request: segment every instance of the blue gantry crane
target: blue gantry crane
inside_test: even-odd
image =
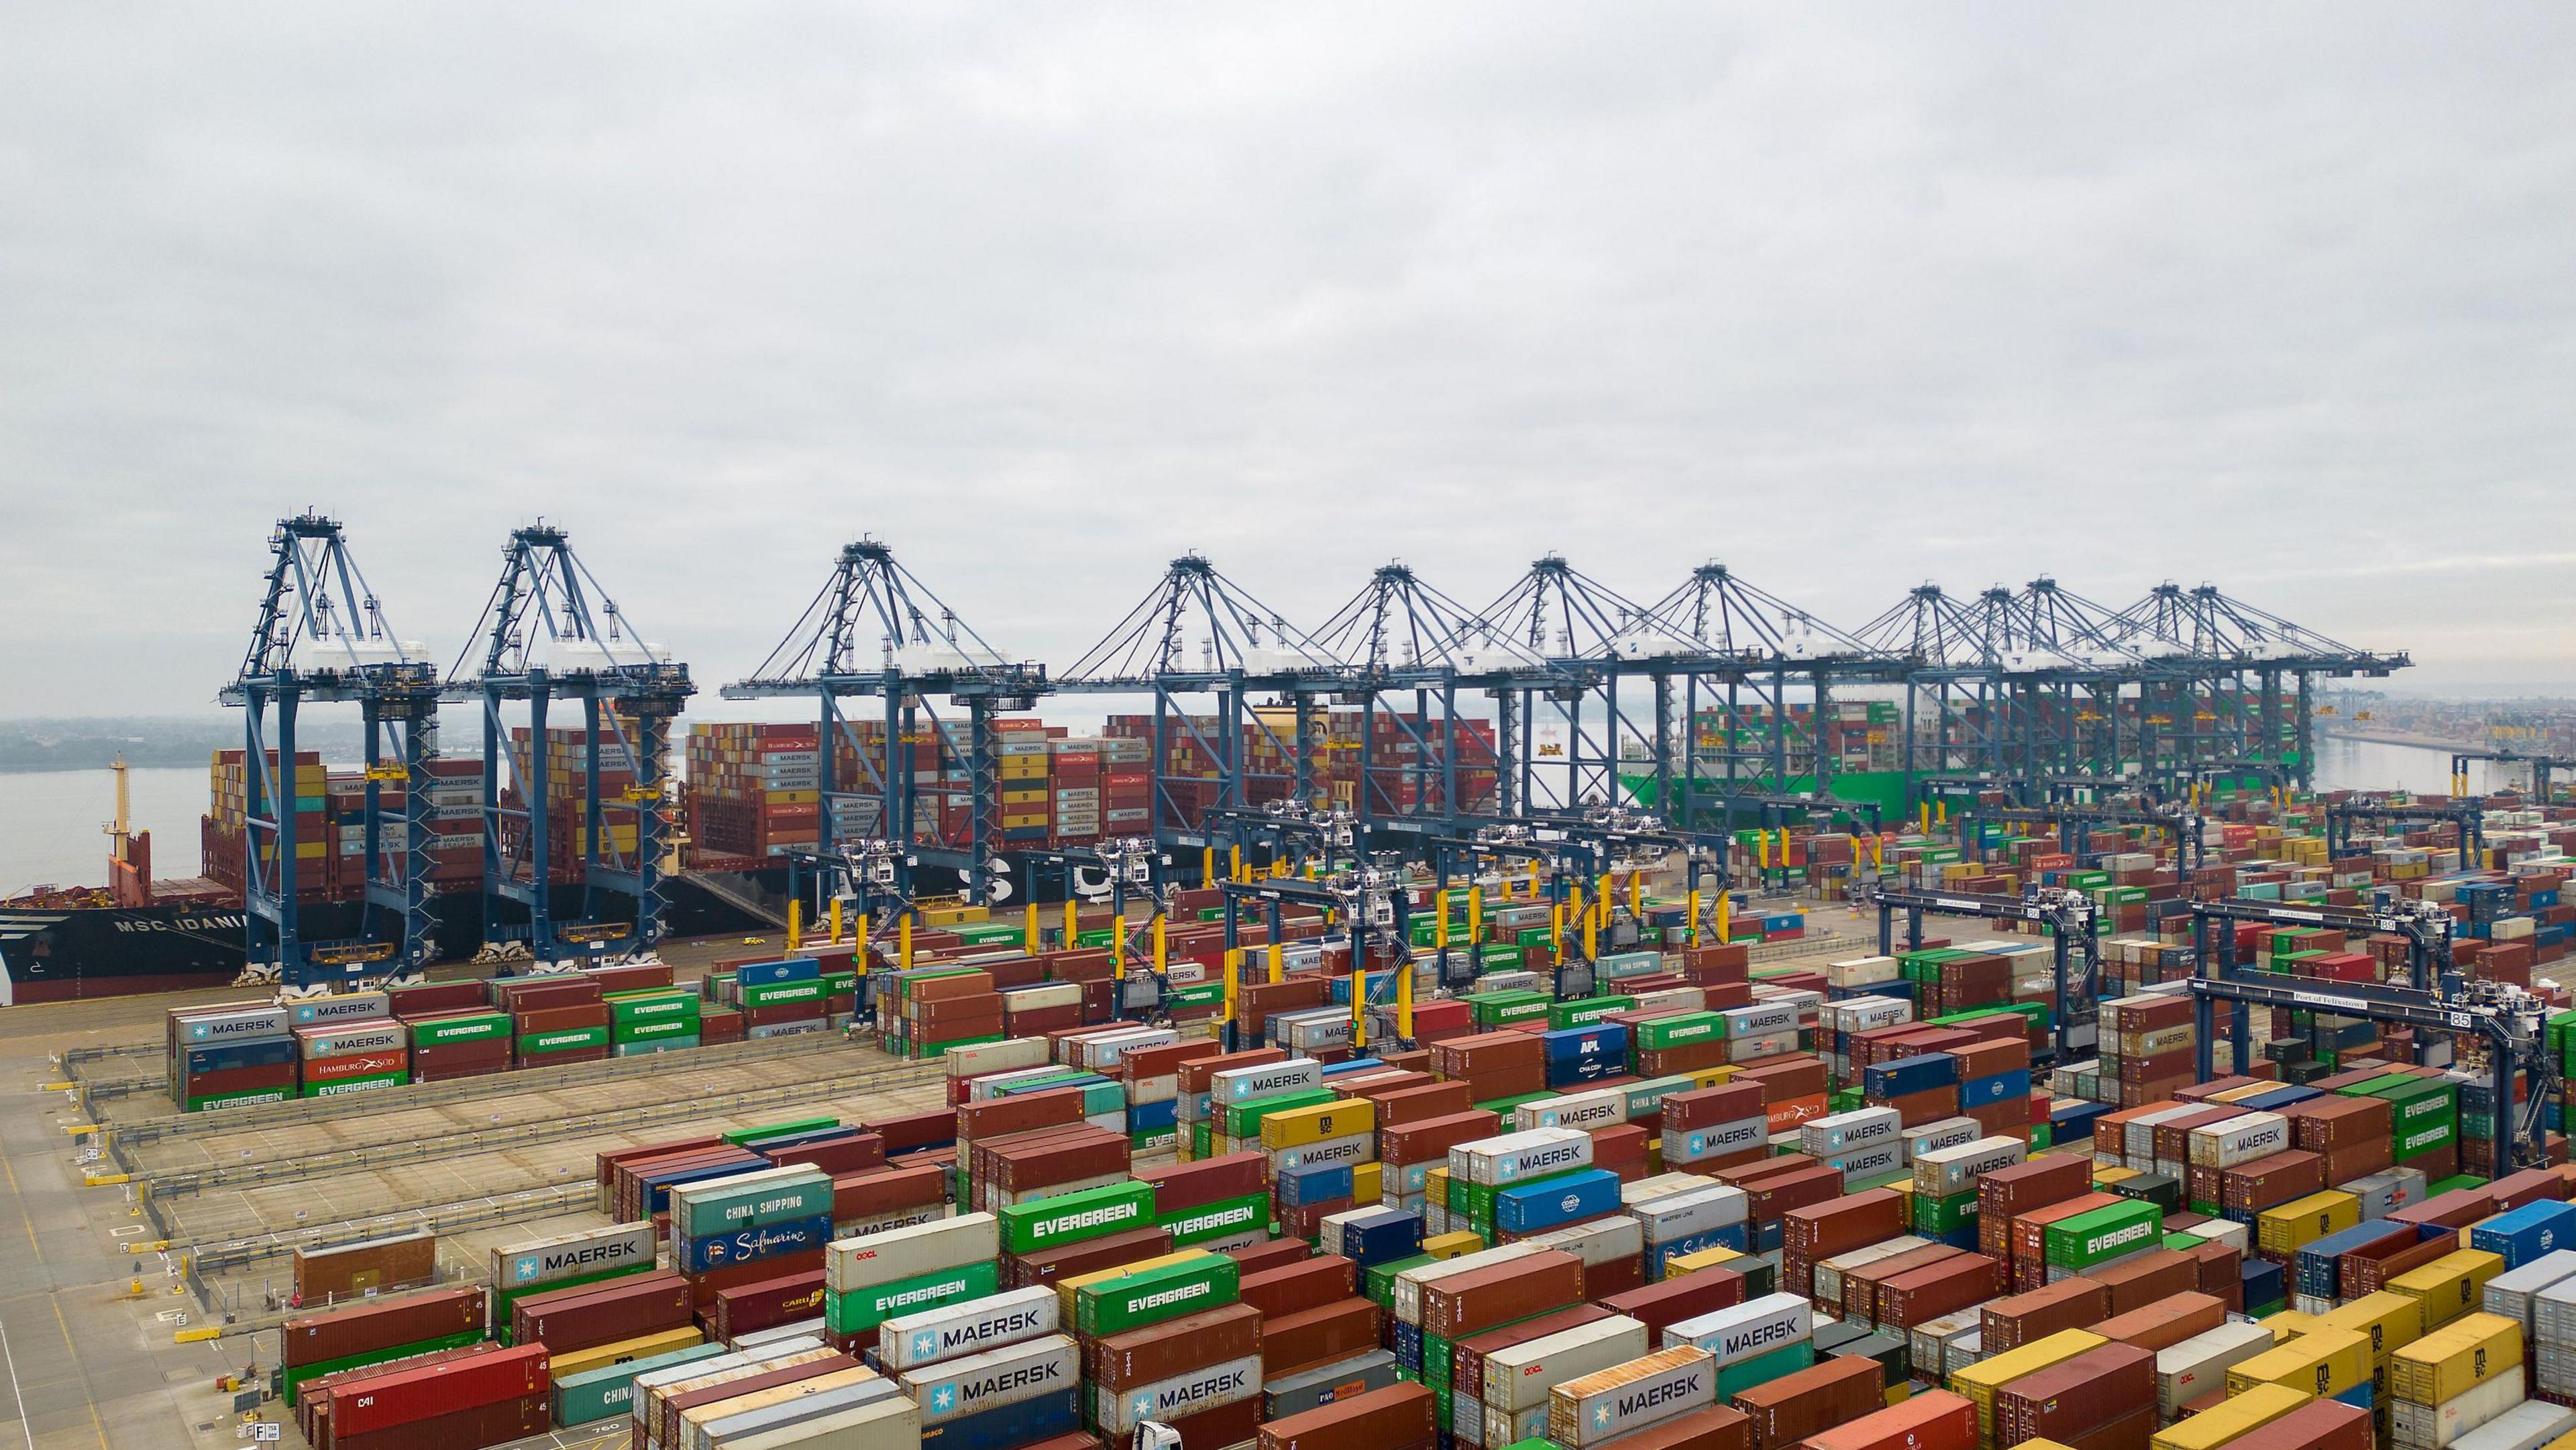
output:
[[[392,632],[336,521],[311,511],[281,521],[269,540],[272,556],[259,618],[241,667],[220,698],[245,710],[245,932],[249,971],[300,993],[418,972],[432,957],[431,922],[426,902],[428,778],[422,766],[434,739],[439,686],[434,665]],[[305,936],[301,906],[339,846],[327,834],[309,842],[299,828],[299,809],[322,792],[296,765],[299,715],[306,704],[358,704],[364,728],[363,867],[357,932],[341,939],[315,940]]]
[[[925,865],[960,872],[968,901],[986,902],[1004,837],[994,813],[999,755],[993,719],[1000,711],[1029,709],[1050,688],[1045,665],[1011,660],[989,644],[897,560],[887,544],[866,537],[843,547],[827,582],[785,638],[747,679],[723,687],[725,700],[812,697],[817,708],[821,868],[868,901],[912,902],[915,870]],[[962,848],[937,830],[936,806],[955,795],[968,803],[969,828]],[[877,864],[873,872],[834,867],[854,841],[883,843],[865,853]],[[932,698],[943,694],[965,717],[961,739],[943,727]],[[877,731],[863,731],[849,700],[875,701]],[[928,773],[916,768],[913,743],[926,734],[935,754]],[[842,752],[856,762],[856,779],[841,779]],[[925,772],[940,783],[926,790],[918,783]],[[949,775],[962,768],[966,782],[952,786]]]
[[[514,530],[505,545],[502,572],[469,645],[452,667],[443,689],[446,700],[479,705],[483,729],[480,804],[484,851],[485,941],[523,943],[538,965],[643,950],[660,939],[669,729],[695,689],[687,665],[636,635],[624,613],[575,554],[564,529],[541,522]],[[573,755],[580,773],[577,825],[558,819],[554,776],[559,757],[549,727],[557,707],[576,708],[584,731]],[[512,704],[525,706],[529,732],[526,750],[513,748],[503,711]],[[633,825],[634,847],[617,844],[617,826]],[[561,852],[558,831],[574,831],[573,851]]]

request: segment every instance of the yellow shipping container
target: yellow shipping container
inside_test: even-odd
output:
[[[1353,1197],[1355,1203],[1363,1206],[1377,1203],[1381,1200],[1383,1184],[1381,1163],[1373,1162],[1353,1165],[1354,1187]]]
[[[2352,1194],[2331,1190],[2307,1196],[2259,1213],[2257,1223],[2258,1249],[2284,1258],[2317,1239],[2360,1223],[2360,1200]]]
[[[2227,1368],[2226,1384],[2232,1395],[2266,1384],[2280,1385],[2327,1399],[2370,1381],[2374,1360],[2368,1335],[2356,1331],[2321,1327]]]
[[[1362,1098],[1289,1109],[1265,1116],[1260,1124],[1261,1140],[1265,1149],[1288,1149],[1335,1138],[1375,1132],[1375,1104]]]
[[[1481,1251],[1485,1246],[1482,1237],[1473,1231],[1456,1231],[1426,1238],[1422,1245],[1423,1253],[1435,1259],[1444,1260],[1456,1258],[1468,1253]]]
[[[2259,1325],[2273,1333],[2275,1344],[2284,1344],[2314,1331],[2322,1324],[2321,1317],[2293,1311],[2283,1311],[2265,1317],[2258,1321]]]
[[[2152,1437],[2150,1450],[2212,1450],[2312,1402],[2312,1395],[2268,1383],[2231,1396],[2218,1406],[2182,1420]]]
[[[2098,1169],[2093,1176],[2093,1183],[2096,1188],[2106,1188],[2114,1184],[2143,1176],[2141,1170],[2125,1167]]]
[[[2480,1305],[2485,1284],[2504,1270],[2503,1257],[2486,1251],[2460,1250],[2387,1282],[2385,1289],[2417,1298],[2422,1303],[2424,1331],[2428,1334]]]
[[[2394,1398],[2427,1405],[2438,1405],[2508,1372],[2518,1373],[2524,1359],[2521,1327],[2517,1320],[2481,1312],[2470,1313],[2394,1352],[2391,1362],[2390,1392]]]
[[[590,1370],[692,1347],[703,1342],[703,1333],[695,1327],[673,1329],[553,1356],[550,1361],[550,1373],[557,1379]]]
[[[2422,1301],[2412,1296],[2381,1290],[2344,1305],[2321,1317],[2319,1322],[2333,1328],[2362,1332],[2370,1336],[2375,1359],[2386,1360],[2394,1351],[2416,1341],[2423,1334]]]
[[[2226,1090],[2209,1096],[2208,1102],[2219,1105],[2233,1105],[2245,1099],[2264,1095],[2278,1090],[2278,1084],[2267,1082],[2258,1082],[2247,1086]]]
[[[2018,1378],[2052,1366],[2108,1343],[2103,1337],[2085,1331],[2069,1329],[2049,1335],[1961,1369],[1951,1374],[1948,1388],[1972,1401],[1978,1409],[1981,1444],[1991,1446],[1994,1440],[1994,1398],[2000,1387]]]
[[[1677,1278],[1705,1269],[1722,1267],[1745,1256],[1738,1251],[1722,1247],[1714,1247],[1672,1256],[1665,1261],[1663,1279]]]

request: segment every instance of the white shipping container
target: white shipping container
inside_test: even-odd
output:
[[[1716,1184],[1660,1197],[1626,1209],[1627,1214],[1639,1222],[1647,1244],[1674,1242],[1747,1220],[1750,1199],[1744,1191],[1731,1185]]]
[[[1914,1181],[1918,1191],[1933,1197],[1951,1197],[1974,1187],[1978,1175],[2027,1161],[2029,1143],[2023,1138],[1997,1136],[1984,1138],[1959,1146],[1934,1150],[1919,1157],[1914,1166]]]
[[[1633,1217],[1614,1216],[1532,1235],[1521,1242],[1570,1253],[1583,1260],[1587,1267],[1597,1267],[1638,1258],[1644,1250],[1643,1226]]]
[[[1323,1084],[1323,1064],[1311,1059],[1291,1059],[1281,1062],[1220,1071],[1211,1076],[1211,1098],[1216,1105],[1228,1105],[1317,1088]]]
[[[830,1244],[827,1251],[827,1288],[834,1292],[848,1292],[955,1267],[1000,1259],[998,1222],[992,1213],[978,1212]]]
[[[1811,1336],[1813,1308],[1808,1299],[1794,1294],[1776,1293],[1669,1325],[1664,1332],[1664,1347],[1693,1346],[1710,1352],[1721,1367],[1806,1340]]]
[[[1617,1088],[1563,1095],[1522,1104],[1514,1109],[1515,1127],[1522,1132],[1548,1128],[1569,1128],[1590,1131],[1626,1122],[1626,1094]]]
[[[2227,1368],[2274,1346],[2273,1331],[2253,1322],[2233,1321],[2157,1351],[2156,1363],[2160,1412],[2168,1418],[2178,1414],[2182,1405],[2225,1386]]]
[[[1160,1382],[1127,1390],[1112,1400],[1103,1395],[1099,1407],[1100,1431],[1123,1442],[1143,1421],[1167,1422],[1191,1414],[1259,1397],[1262,1385],[1262,1362],[1258,1353],[1218,1365],[1194,1369]]]
[[[1688,1347],[1657,1352],[1551,1388],[1548,1437],[1569,1450],[1584,1450],[1635,1430],[1715,1404],[1716,1366],[1712,1355]]]
[[[799,1424],[731,1441],[722,1450],[917,1450],[922,1437],[918,1408],[910,1398],[897,1395]]]
[[[1983,1126],[1971,1117],[1952,1117],[1901,1130],[1908,1163],[1930,1151],[1963,1145],[1984,1135]]]
[[[2497,1419],[2523,1400],[2523,1387],[2520,1375],[2508,1375],[2488,1381],[2440,1405],[2429,1406],[2403,1400],[2392,1400],[2392,1427],[2395,1444],[2431,1450],[2444,1450],[2473,1431]]]
[[[1849,1151],[1895,1141],[1901,1131],[1901,1115],[1896,1108],[1880,1106],[1862,1108],[1815,1119],[1801,1125],[1799,1132],[1803,1152],[1818,1158],[1836,1157]]]
[[[2187,1164],[2196,1167],[2231,1168],[2290,1148],[2289,1120],[2279,1114],[2254,1112],[2189,1131]]]
[[[1591,1166],[1593,1141],[1588,1133],[1569,1129],[1537,1129],[1452,1146],[1447,1163],[1452,1175],[1483,1186],[1510,1186],[1528,1179]]]
[[[948,1077],[970,1078],[1007,1070],[1042,1067],[1048,1064],[1049,1043],[1043,1038],[1020,1038],[997,1042],[956,1046],[945,1049],[942,1057]]]
[[[1481,1389],[1483,1404],[1492,1409],[1515,1413],[1545,1405],[1554,1386],[1642,1357],[1652,1350],[1648,1326],[1632,1317],[1616,1316],[1495,1351],[1486,1357]]]
[[[1009,1291],[961,1304],[948,1305],[886,1321],[879,1329],[879,1358],[890,1370],[903,1371],[1055,1332],[1058,1326],[1058,1295],[1050,1286]]]

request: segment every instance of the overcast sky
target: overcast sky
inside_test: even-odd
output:
[[[313,504],[342,519],[398,627],[452,659],[490,588],[510,526],[559,521],[629,613],[715,684],[754,667],[818,588],[839,542],[872,532],[1005,651],[1067,665],[1187,549],[1310,626],[1391,556],[1480,604],[1548,549],[1640,600],[1711,558],[1847,627],[1929,578],[1961,594],[2042,573],[2116,608],[2160,580],[2209,581],[2352,643],[2415,652],[2413,681],[2576,681],[2570,465],[2576,462],[2576,15],[2563,7],[1585,6],[15,5],[0,22],[0,715],[201,709],[238,664],[274,518]]]

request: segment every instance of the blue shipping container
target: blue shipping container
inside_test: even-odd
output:
[[[1080,1428],[1080,1386],[1069,1386],[1012,1404],[999,1406],[943,1422],[925,1431],[922,1444],[942,1450],[1002,1450],[1074,1433]]]
[[[1947,1054],[1926,1054],[1869,1066],[1864,1071],[1864,1091],[1867,1098],[1882,1101],[1891,1098],[1957,1084],[1957,1059]]]
[[[706,1237],[677,1240],[675,1256],[684,1272],[701,1273],[738,1264],[755,1262],[824,1246],[832,1240],[833,1226],[830,1214],[815,1218],[751,1227]]]
[[[2016,1098],[2027,1098],[2032,1087],[2028,1069],[2017,1069],[1965,1081],[1960,1085],[1959,1104],[1962,1111],[2003,1102]]]
[[[299,1054],[298,1042],[291,1037],[186,1049],[182,1070],[189,1075],[248,1067],[273,1066],[296,1061]]]
[[[1646,1248],[1646,1275],[1649,1281],[1661,1281],[1667,1263],[1674,1257],[1710,1248],[1722,1247],[1741,1252],[1751,1252],[1747,1224],[1737,1223],[1705,1231],[1695,1235]]]
[[[1128,1128],[1131,1133],[1172,1129],[1177,1123],[1177,1098],[1130,1105],[1128,1109]]]
[[[2380,1220],[2361,1224],[2333,1233],[2314,1241],[2300,1249],[2297,1260],[2298,1293],[2323,1298],[2340,1298],[2338,1260],[2342,1254],[2393,1237],[2414,1240],[2417,1233],[2412,1226]]]
[[[1591,1169],[1500,1190],[1495,1197],[1495,1226],[1501,1231],[1520,1234],[1537,1233],[1585,1219],[1617,1211],[1621,1204],[1620,1181],[1616,1173],[1607,1170]]]
[[[2507,1269],[2520,1267],[2547,1253],[2576,1244],[2576,1204],[2543,1199],[2470,1227],[2470,1248],[2503,1256]]]
[[[1602,1023],[1579,1028],[1548,1031],[1538,1034],[1549,1063],[1601,1057],[1614,1057],[1624,1061],[1628,1048],[1628,1029],[1624,1024]]]
[[[820,961],[813,959],[787,959],[779,961],[749,964],[736,969],[737,985],[749,986],[815,980],[822,975]]]
[[[1276,1174],[1277,1201],[1284,1210],[1351,1197],[1354,1190],[1353,1165],[1345,1163],[1281,1167]]]
[[[1344,1225],[1342,1237],[1343,1255],[1352,1259],[1363,1268],[1411,1257],[1419,1253],[1425,1235],[1424,1220],[1420,1213],[1390,1209],[1381,1209],[1364,1219]]]

